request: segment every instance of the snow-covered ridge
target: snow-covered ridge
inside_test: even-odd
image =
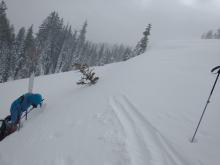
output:
[[[216,76],[210,73],[211,68],[220,64],[220,42],[216,40],[199,40],[197,41],[173,41],[153,42],[147,53],[126,61],[95,68],[95,72],[101,78],[96,85],[88,87],[77,86],[76,82],[80,79],[80,74],[76,71],[46,76],[36,77],[35,82],[34,92],[39,92],[44,96],[46,105],[43,109],[37,109],[30,114],[28,120],[23,122],[23,128],[0,142],[0,165],[7,165],[106,165],[140,165],[144,164],[153,165],[217,165],[219,161],[220,143],[220,134],[218,130],[220,111],[219,113],[220,82],[218,82],[203,122],[197,136],[197,144],[189,142]],[[0,114],[3,119],[9,112],[10,104],[14,99],[27,91],[27,79],[0,84]]]

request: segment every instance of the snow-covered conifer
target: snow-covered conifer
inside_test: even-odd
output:
[[[149,23],[146,29],[143,33],[144,36],[143,36],[136,46],[135,50],[134,51],[135,54],[138,55],[142,54],[146,51],[148,44],[149,40],[148,36],[149,38],[151,27],[152,29],[152,25],[150,24]]]
[[[10,76],[11,70],[10,62],[11,63],[12,46],[14,42],[14,30],[13,26],[11,26],[7,17],[6,12],[7,8],[6,4],[4,0],[2,0],[0,4],[0,82],[4,82],[7,81]]]
[[[98,80],[100,78],[95,76],[95,72],[92,71],[95,69],[90,69],[88,65],[86,64],[74,64],[75,69],[78,70],[79,70],[79,71],[82,75],[80,80],[76,83],[79,85],[83,85],[87,84],[91,85],[96,83]]]
[[[33,35],[33,25],[28,29],[27,34],[25,40],[25,52],[26,64],[26,68],[25,68],[27,73],[26,74],[27,78],[28,77],[30,76],[33,71],[34,73],[35,68],[37,64],[37,58],[38,58],[36,54],[35,39]]]
[[[83,48],[85,48],[84,45],[85,47],[86,39],[86,34],[87,30],[86,30],[88,23],[87,25],[87,21],[85,21],[85,23],[83,25],[82,29],[80,30],[76,45],[75,58],[75,63],[81,63],[83,58],[82,55],[83,57],[82,53],[83,55]]]
[[[15,64],[14,67],[13,78],[16,79],[21,78],[21,77],[20,73],[25,64],[24,48],[25,46],[24,47],[25,35],[25,29],[23,26],[19,31],[16,37],[14,47],[14,56],[13,60]]]
[[[46,74],[54,73],[56,69],[57,63],[61,49],[62,49],[64,40],[63,25],[63,21],[58,15],[58,13],[54,12],[52,12],[43,22],[39,29],[39,31],[37,35],[37,49],[39,49],[41,53],[40,52],[40,57],[41,73]]]

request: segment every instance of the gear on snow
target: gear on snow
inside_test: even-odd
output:
[[[19,98],[12,102],[10,110],[10,115],[5,118],[4,120],[0,120],[0,141],[4,139],[5,137],[14,132],[18,129],[20,128],[20,121],[24,116],[21,115],[25,112],[27,113],[25,115],[27,120],[27,115],[28,113],[39,105],[41,106],[43,101],[42,96],[39,94],[27,93],[23,95],[19,97]],[[28,112],[28,110],[32,105],[32,107]]]

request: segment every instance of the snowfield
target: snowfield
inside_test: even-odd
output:
[[[100,78],[97,84],[93,86],[77,86],[76,82],[80,79],[80,74],[74,71],[70,72],[38,77],[35,80],[34,92],[42,94],[45,99],[45,105],[41,108],[36,109],[28,116],[28,120],[22,122],[22,129],[4,139],[0,144],[0,165],[218,165],[220,161],[220,133],[219,129],[220,123],[220,79],[217,84],[204,118],[196,137],[196,142],[190,143],[191,139],[216,77],[216,75],[210,73],[211,69],[220,64],[220,40],[197,40],[195,41],[164,41],[152,43],[147,53],[124,62],[111,64],[101,67],[95,67],[95,72]],[[0,84],[0,115],[2,119],[9,114],[10,103],[19,96],[26,92],[28,87],[28,79]]]

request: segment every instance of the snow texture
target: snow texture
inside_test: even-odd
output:
[[[196,41],[163,41],[151,44],[146,53],[127,61],[94,68],[100,82],[92,86],[77,86],[76,82],[81,78],[78,72],[69,72],[45,76],[35,77],[34,93],[40,93],[44,96],[46,105],[31,112],[27,121],[22,121],[23,128],[0,142],[0,165],[126,165],[217,165],[220,160],[219,156],[220,150],[220,134],[218,129],[220,113],[219,109],[220,105],[220,82],[218,82],[197,135],[195,143],[189,143],[208,97],[216,76],[210,73],[211,69],[220,63],[220,41],[214,40],[200,40]],[[19,96],[27,91],[28,79],[24,79],[0,84],[0,114],[2,118],[8,115],[11,102]]]

